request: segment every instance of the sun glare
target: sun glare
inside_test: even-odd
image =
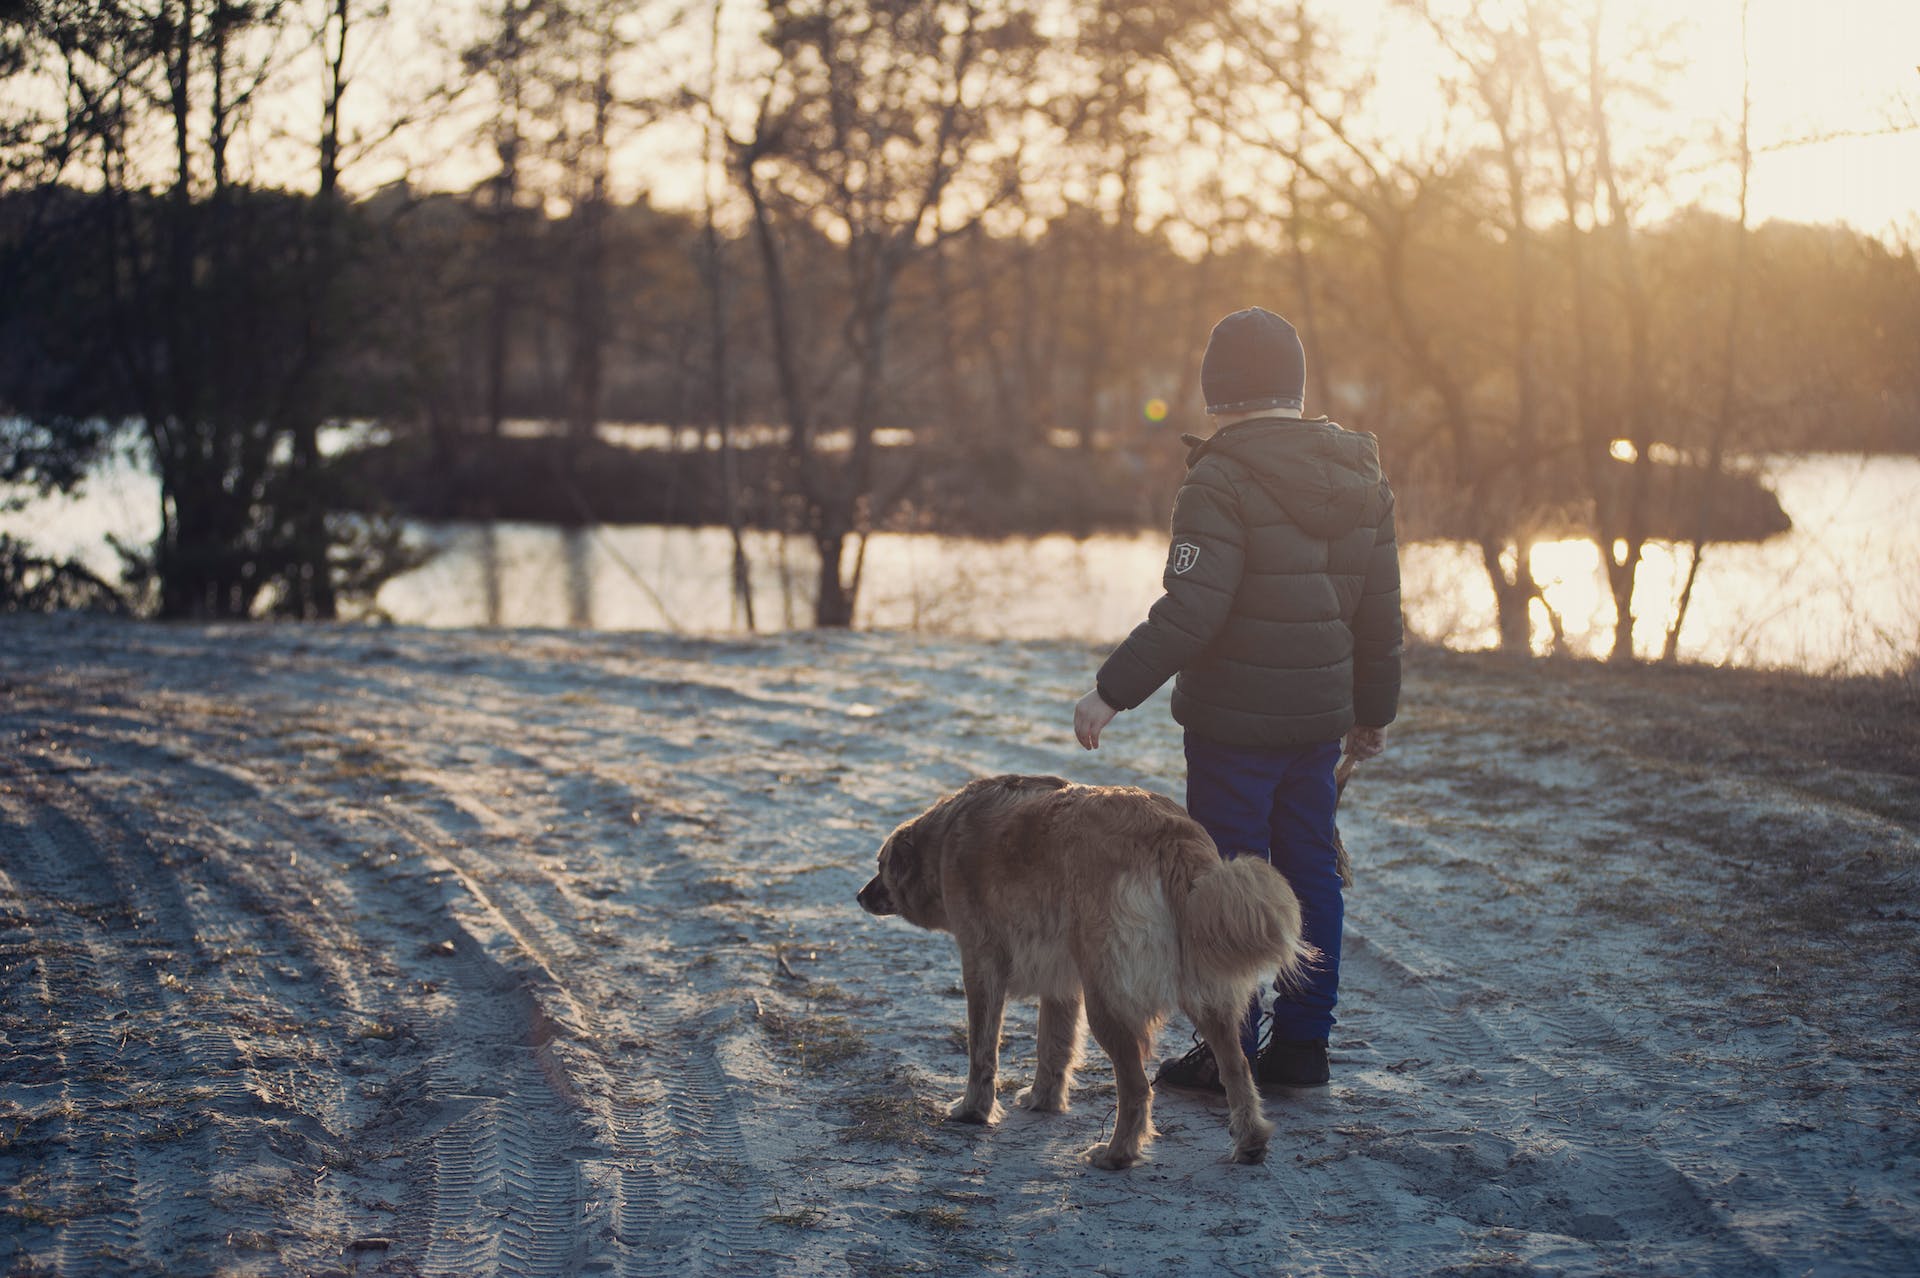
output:
[[[1641,102],[1638,88],[1621,96],[1635,101],[1621,143],[1646,157],[1639,175],[1652,180],[1645,195],[1651,211],[1700,203],[1730,213],[1738,183],[1732,165],[1745,79],[1752,98],[1751,141],[1755,152],[1749,197],[1752,218],[1847,223],[1874,235],[1920,234],[1920,4],[1909,0],[1841,0],[1817,7],[1780,0],[1748,0],[1743,41],[1742,0],[1705,0],[1680,6],[1666,0],[1616,0],[1606,8],[1606,44],[1623,67],[1625,50],[1652,42],[1672,64],[1672,72],[1648,87],[1655,101]],[[1323,8],[1322,21],[1337,22],[1344,46],[1374,69],[1373,127],[1385,138],[1416,150],[1445,129],[1445,83],[1460,75],[1460,64],[1391,0],[1350,0]]]

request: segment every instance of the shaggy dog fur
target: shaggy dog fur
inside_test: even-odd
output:
[[[1080,1052],[1082,1016],[1115,1066],[1119,1108],[1112,1140],[1086,1151],[1094,1166],[1120,1170],[1140,1160],[1154,1133],[1146,1067],[1155,1034],[1171,1007],[1188,1015],[1214,1053],[1229,1098],[1233,1162],[1259,1162],[1271,1135],[1236,1031],[1256,985],[1276,971],[1288,976],[1310,957],[1302,942],[1298,901],[1282,876],[1257,858],[1223,861],[1204,829],[1170,798],[1133,788],[1074,785],[1055,777],[1009,776],[976,780],[892,832],[879,851],[877,874],[857,895],[864,909],[953,934],[959,948],[968,1010],[968,1079],[965,1093],[947,1111],[953,1120],[991,1124],[1000,1117],[996,1081],[1005,1000],[1011,995],[1037,996],[1040,1004],[1035,1078],[1014,1103],[1040,1113],[1063,1113]]]

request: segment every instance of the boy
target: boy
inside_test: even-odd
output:
[[[1137,706],[1173,675],[1172,714],[1185,730],[1188,811],[1207,829],[1223,856],[1260,855],[1282,872],[1301,901],[1305,938],[1323,957],[1293,988],[1279,988],[1264,1046],[1257,994],[1240,1034],[1261,1086],[1318,1086],[1328,1082],[1327,1042],[1337,995],[1343,903],[1334,847],[1335,768],[1343,739],[1356,760],[1379,754],[1398,702],[1402,632],[1392,492],[1381,474],[1375,437],[1303,416],[1304,351],[1292,325],[1257,306],[1228,316],[1212,329],[1200,381],[1216,431],[1206,440],[1189,435],[1188,473],[1176,499],[1163,598],[1100,668],[1095,686],[1075,707],[1075,736],[1090,750],[1116,713]],[[1155,1084],[1220,1090],[1218,1068],[1205,1044],[1160,1068]]]

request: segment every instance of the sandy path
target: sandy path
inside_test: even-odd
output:
[[[1281,1128],[1265,1168],[1223,1166],[1224,1113],[1184,1096],[1161,1097],[1152,1161],[1117,1177],[1074,1161],[1112,1117],[1111,1085],[1096,1051],[1068,1117],[1012,1116],[990,1133],[934,1121],[962,1079],[957,964],[948,941],[861,914],[851,899],[886,828],[973,774],[1037,770],[1179,791],[1179,742],[1159,703],[1121,720],[1099,756],[1080,755],[1063,724],[1094,658],[1072,645],[949,643],[864,635],[716,642],[636,636],[140,627],[8,619],[0,632],[0,1261],[8,1273],[845,1274],[917,1273],[1888,1273],[1920,1271],[1914,890],[1920,854],[1908,780],[1828,767],[1802,779],[1710,767],[1648,751],[1629,704],[1596,714],[1559,682],[1446,659],[1417,664],[1394,751],[1357,780],[1344,826],[1358,864],[1333,1088],[1268,1105]],[[1030,1070],[1031,1008],[1009,1022],[1008,1083]]]

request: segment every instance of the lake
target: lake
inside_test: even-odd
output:
[[[1712,663],[1856,673],[1901,669],[1920,660],[1920,458],[1828,454],[1754,459],[1794,523],[1794,530],[1761,543],[1711,545],[1703,563],[1680,648],[1684,658]],[[414,525],[411,535],[438,553],[427,565],[387,584],[377,602],[396,622],[431,626],[577,627],[731,633],[745,628],[730,588],[730,540],[725,530],[603,525],[575,530],[503,523]],[[1162,532],[986,541],[929,534],[878,534],[869,541],[859,626],[997,638],[1075,638],[1104,644],[1122,637],[1155,600],[1167,542]],[[42,502],[0,519],[0,528],[111,572],[104,534],[142,542],[157,530],[156,485],[131,457],[122,457],[96,478],[82,498]],[[1464,649],[1493,646],[1493,598],[1473,547],[1436,541],[1402,547],[1408,628],[1423,638]],[[1532,563],[1576,653],[1602,655],[1612,643],[1612,610],[1597,551],[1587,542],[1571,540],[1537,544]],[[805,627],[817,563],[805,538],[755,533],[747,537],[759,630]],[[1687,564],[1684,547],[1651,543],[1636,590],[1636,651],[1657,658]],[[1544,611],[1536,604],[1535,646],[1550,641]]]

